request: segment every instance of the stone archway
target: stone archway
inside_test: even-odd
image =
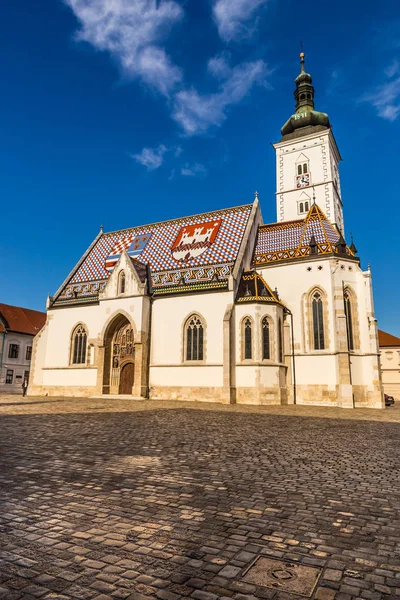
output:
[[[102,394],[132,394],[133,390],[135,363],[135,347],[134,332],[131,322],[123,315],[118,315],[109,325],[106,332],[104,342],[104,359]],[[123,380],[121,386],[121,376],[123,373]]]

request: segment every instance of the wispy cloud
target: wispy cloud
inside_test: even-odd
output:
[[[172,0],[95,0],[63,0],[72,9],[80,24],[80,29],[77,35],[78,39],[92,44],[96,49],[109,52],[116,59],[125,75],[134,78],[139,77],[149,86],[167,96],[182,79],[182,72],[172,61],[161,44],[171,29],[183,16],[183,11],[179,4]]]
[[[156,148],[143,148],[141,152],[137,154],[131,154],[130,156],[137,162],[145,167],[149,171],[153,171],[159,168],[163,164],[164,160],[164,156],[168,149],[165,145],[161,145]]]
[[[242,63],[232,68],[220,59],[216,68],[217,63],[210,61],[211,69],[214,73],[218,72],[222,78],[220,82],[219,89],[216,93],[202,95],[194,89],[180,91],[176,94],[174,104],[172,116],[179,124],[188,136],[203,134],[213,127],[222,125],[227,116],[227,110],[231,105],[238,104],[247,95],[254,84],[267,85],[267,77],[270,72],[263,60]]]
[[[259,8],[267,3],[269,0],[214,0],[213,7],[213,15],[217,25],[219,34],[222,39],[227,42],[238,40],[249,37],[254,30],[254,20],[250,26],[250,22]]]
[[[400,76],[395,77],[399,72],[399,64],[395,59],[384,71],[387,78],[386,82],[376,88],[371,92],[364,95],[361,99],[361,101],[370,103],[374,107],[381,118],[391,121],[395,121],[398,117],[400,113]]]
[[[207,173],[207,170],[205,166],[199,163],[195,163],[191,165],[187,162],[184,167],[181,168],[181,174],[182,176],[193,177],[205,177]]]

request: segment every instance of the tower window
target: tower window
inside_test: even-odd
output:
[[[300,213],[303,213],[304,211],[304,205],[301,201],[300,206]]]
[[[305,202],[305,212],[308,212],[309,208],[309,203],[307,202]]]
[[[308,173],[308,167],[307,163],[304,163],[303,166],[303,173]]]

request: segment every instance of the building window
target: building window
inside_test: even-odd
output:
[[[266,316],[262,320],[262,358],[265,360],[271,358],[270,337],[270,322]]]
[[[307,163],[304,163],[303,166],[303,171],[304,175],[306,173],[308,173],[308,167]]]
[[[306,163],[301,163],[303,164],[298,164],[297,169],[297,173],[298,175],[307,174],[308,172],[308,164]]]
[[[118,286],[118,294],[123,294],[125,293],[126,285],[126,280],[124,271],[121,271],[119,275]]]
[[[300,163],[298,166],[298,175],[301,175],[302,173],[302,166]]]
[[[19,357],[19,345],[17,344],[10,344],[9,349],[9,358],[13,358],[15,359]]]
[[[313,342],[315,350],[321,350],[325,349],[324,321],[323,316],[323,302],[321,293],[319,291],[315,291],[312,297],[312,311],[313,333]]]
[[[72,364],[85,364],[86,358],[87,336],[86,330],[83,325],[78,325],[73,334],[73,342],[72,346],[73,350],[72,355]]]
[[[304,203],[305,211],[306,212],[308,212],[309,208],[309,204],[310,203],[306,202]]]
[[[350,293],[345,289],[344,296],[344,307],[346,319],[346,324],[348,344],[348,350],[354,350],[354,339],[353,324],[353,320],[351,300]]]
[[[203,353],[204,331],[203,325],[200,318],[196,315],[192,315],[189,319],[186,326],[186,360],[191,361],[203,360]]]
[[[30,346],[29,345],[26,349],[26,360],[30,361],[32,356],[32,347]]]
[[[13,379],[14,371],[11,369],[7,369],[6,374],[6,379],[5,383],[7,384],[11,384],[13,383]]]
[[[244,322],[244,359],[252,359],[252,323],[250,318],[246,318]]]
[[[280,318],[278,320],[278,360],[281,364],[283,361],[283,347],[282,328],[282,322]]]
[[[304,211],[304,203],[301,202],[300,205],[300,213],[303,213]]]

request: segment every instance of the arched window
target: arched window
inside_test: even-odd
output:
[[[354,340],[353,321],[352,306],[351,297],[349,291],[345,289],[344,294],[344,307],[346,319],[346,324],[348,344],[348,350],[354,350]]]
[[[79,324],[74,331],[72,341],[72,364],[85,364],[86,359],[87,343],[87,334],[86,330],[82,324]]]
[[[198,315],[192,315],[188,320],[186,326],[186,360],[190,361],[193,360],[203,360],[204,352],[203,350],[204,346],[204,330],[202,322]]]
[[[302,166],[300,163],[298,166],[298,175],[301,175],[302,173]]]
[[[243,352],[243,359],[252,359],[253,354],[252,349],[252,321],[248,316],[243,323],[243,337],[244,341]]]
[[[125,273],[126,272],[122,271],[119,273],[118,286],[118,294],[124,294],[125,292],[126,284]]]
[[[262,357],[265,361],[265,359],[271,359],[270,331],[270,320],[265,316],[262,320]]]
[[[319,291],[315,291],[312,296],[312,312],[313,334],[313,346],[315,350],[321,350],[325,349],[324,321],[323,316],[323,301],[321,293]]]
[[[309,203],[307,202],[306,201],[304,205],[305,211],[306,212],[308,212],[309,208]]]
[[[283,361],[283,348],[282,329],[282,322],[280,317],[278,320],[278,360],[281,364]]]
[[[304,211],[304,205],[301,201],[300,206],[300,213],[303,213]]]
[[[303,166],[303,171],[304,175],[306,173],[308,173],[308,167],[307,163],[304,163]]]

